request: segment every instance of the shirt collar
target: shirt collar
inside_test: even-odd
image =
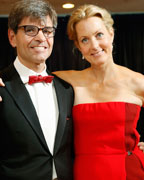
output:
[[[44,76],[48,75],[46,71],[46,65],[45,68],[41,73],[38,73],[30,69],[25,66],[19,61],[18,57],[17,56],[14,62],[14,66],[19,74],[21,79],[24,84],[28,83],[29,77],[29,76],[34,75],[40,75]]]

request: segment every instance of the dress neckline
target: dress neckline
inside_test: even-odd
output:
[[[72,107],[74,107],[88,105],[101,104],[118,104],[116,103],[127,104],[134,105],[139,107],[143,107],[139,105],[134,103],[121,101],[107,101],[105,102],[95,102],[83,103],[77,104]]]

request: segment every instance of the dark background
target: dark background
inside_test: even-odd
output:
[[[133,70],[144,74],[144,13],[140,13],[138,14],[113,14],[115,34],[114,45],[114,49],[113,54],[115,63],[120,64],[118,65],[123,65]],[[66,29],[67,23],[70,16],[64,16],[62,17],[58,17],[58,27],[56,31],[54,47],[52,54],[47,61],[48,66],[51,71],[60,70],[67,70],[71,69],[80,70],[85,68],[89,66],[89,65],[86,61],[82,59],[80,52],[74,48],[72,41],[68,40]],[[7,17],[0,17],[0,37],[1,41],[0,46],[0,70],[7,66],[12,62],[13,62],[15,58],[15,54],[14,50],[10,45],[8,41],[7,32],[7,21],[8,21]],[[144,109],[143,107],[140,116],[137,129],[141,135],[141,140],[144,141]]]

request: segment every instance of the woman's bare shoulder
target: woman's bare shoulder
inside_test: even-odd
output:
[[[137,72],[125,67],[122,67],[121,69],[121,73],[123,77],[124,80],[125,78],[125,82],[129,85],[128,86],[135,90],[136,94],[138,93],[139,94],[144,97],[144,75],[141,73]]]
[[[67,70],[63,71],[56,71],[51,73],[54,74],[65,81],[71,84],[72,84],[73,81],[77,76],[79,72],[80,71],[72,70]]]
[[[119,68],[124,76],[128,77],[129,79],[129,77],[136,80],[136,79],[140,80],[144,80],[144,75],[142,73],[134,71],[128,68],[123,66],[119,66]]]
[[[62,78],[64,78],[73,76],[77,74],[79,72],[75,70],[64,70],[62,71],[56,71],[51,73],[54,74],[59,77]],[[65,76],[66,76],[67,77],[65,77]]]

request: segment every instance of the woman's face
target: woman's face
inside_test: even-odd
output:
[[[85,58],[91,65],[95,65],[97,66],[108,62],[109,59],[112,59],[112,52],[113,34],[113,29],[109,32],[106,28],[101,18],[97,17],[93,16],[95,17],[92,17],[85,19],[82,20],[76,24],[77,42],[75,42],[75,43],[77,47]]]

